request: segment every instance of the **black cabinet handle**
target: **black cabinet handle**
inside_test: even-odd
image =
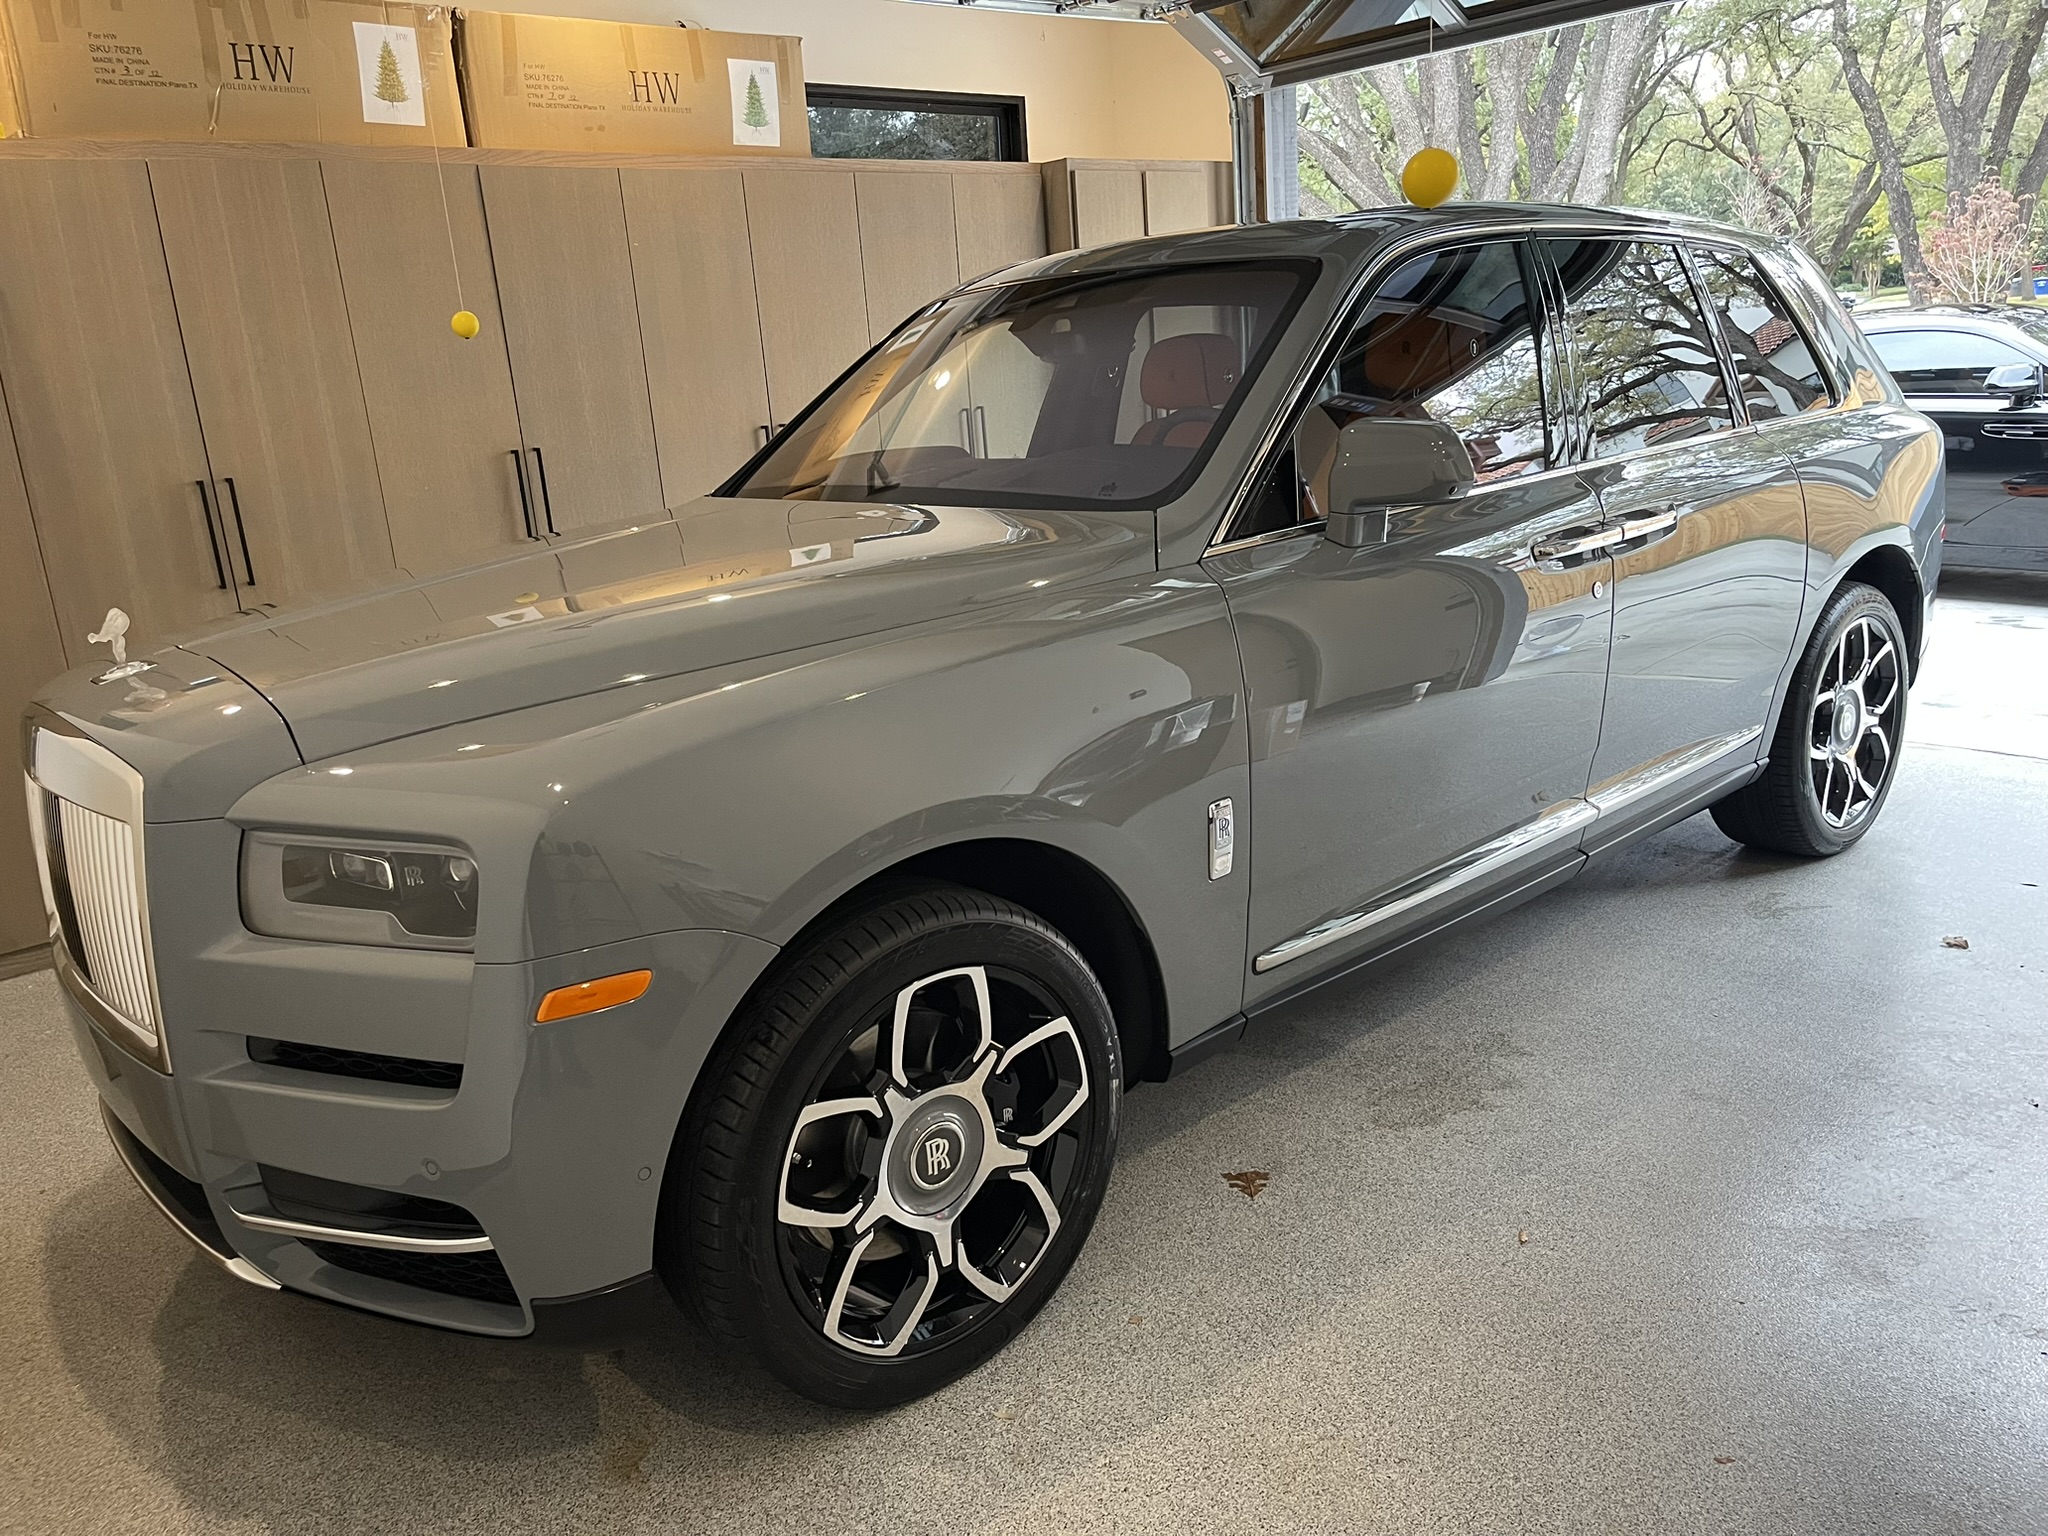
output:
[[[234,480],[230,477],[223,477],[228,493],[230,505],[234,515],[237,537],[242,556],[247,585],[252,587],[258,583],[254,571]]]
[[[207,480],[195,480],[200,496],[203,521],[207,532],[209,548],[216,573],[218,590],[226,591],[229,587],[229,581],[215,524],[215,516]]]
[[[550,536],[560,536],[552,515],[552,503],[545,470],[544,460],[541,448],[535,447],[528,450],[532,453],[539,490],[539,499],[546,530]]]
[[[525,536],[531,540],[539,541],[541,537],[536,525],[529,489],[523,454],[518,448],[509,451],[514,461],[514,469]]]

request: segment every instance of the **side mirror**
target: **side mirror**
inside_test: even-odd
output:
[[[2007,398],[2014,409],[2024,408],[2039,399],[2044,392],[2043,370],[2039,365],[2009,364],[1992,368],[1987,375],[1984,387],[1987,393]]]
[[[1367,416],[1342,428],[1329,479],[1330,510],[1325,535],[1334,543],[1353,549],[1386,542],[1389,512],[1397,508],[1446,503],[1461,497],[1476,481],[1476,472],[1462,439],[1450,428],[1434,420]]]

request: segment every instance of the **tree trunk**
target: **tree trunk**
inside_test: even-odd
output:
[[[1848,88],[1865,122],[1879,170],[1880,188],[1885,198],[1894,239],[1898,245],[1912,303],[1926,303],[1926,274],[1909,187],[1905,178],[1902,152],[1876,91],[1865,72],[1848,24],[1846,0],[1832,0],[1832,28]]]

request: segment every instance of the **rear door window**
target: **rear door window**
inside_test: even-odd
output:
[[[1879,332],[1869,337],[1880,358],[1902,388],[1911,394],[1932,395],[1983,394],[1986,377],[1993,368],[2011,364],[2032,364],[2033,360],[2019,349],[1992,338],[1961,331],[1915,329]]]
[[[1592,432],[1594,455],[1606,457],[1681,441],[1733,426],[1733,414],[1713,335],[1675,245],[1661,242],[1603,239],[1543,241],[1564,287],[1584,384],[1582,410]]]
[[[1749,258],[1740,252],[1699,246],[1693,252],[1735,368],[1750,418],[1755,421],[1780,419],[1834,404],[1810,344],[1787,310],[1761,278]]]

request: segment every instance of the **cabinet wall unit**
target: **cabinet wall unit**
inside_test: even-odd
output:
[[[68,657],[76,665],[88,657],[84,640],[113,605],[132,615],[131,645],[143,648],[176,632],[235,613],[238,602],[210,514],[209,470],[145,163],[140,158],[84,161],[0,159],[0,386],[7,389],[24,480]]]
[[[628,169],[621,172],[638,311],[664,498],[671,508],[715,487],[755,451],[771,416],[742,172],[730,170]]]
[[[1018,165],[956,173],[952,178],[960,276],[966,282],[1016,263],[1048,254],[1046,209],[1043,180],[1037,166]]]
[[[1234,221],[1229,163],[1101,160],[1060,160],[1042,166],[1049,243],[1052,250],[1066,250],[1228,224]]]
[[[877,343],[904,319],[959,283],[960,273],[953,179],[914,172],[862,171],[855,176],[869,340]]]
[[[312,596],[387,584],[398,576],[318,161],[182,158],[150,162],[150,181],[210,470],[215,525],[244,608],[278,608]]]
[[[481,168],[483,194],[520,424],[528,459],[528,493],[549,534],[565,534],[635,518],[659,519],[665,514],[619,170],[615,168],[488,164]]]
[[[433,574],[523,547],[529,536],[519,492],[519,424],[476,165],[329,156],[320,166],[395,561],[413,575]],[[449,327],[458,308],[469,308],[481,321],[478,337],[464,342]]]
[[[13,725],[40,684],[64,668],[65,657],[18,460],[4,392],[0,392],[0,717],[6,721],[10,746],[16,739]],[[24,796],[16,793],[0,804],[0,957],[42,943],[47,939],[47,924],[32,862]]]
[[[760,166],[744,171],[750,242],[755,272],[770,401],[776,426],[787,422],[870,345],[854,171],[850,170]]]

